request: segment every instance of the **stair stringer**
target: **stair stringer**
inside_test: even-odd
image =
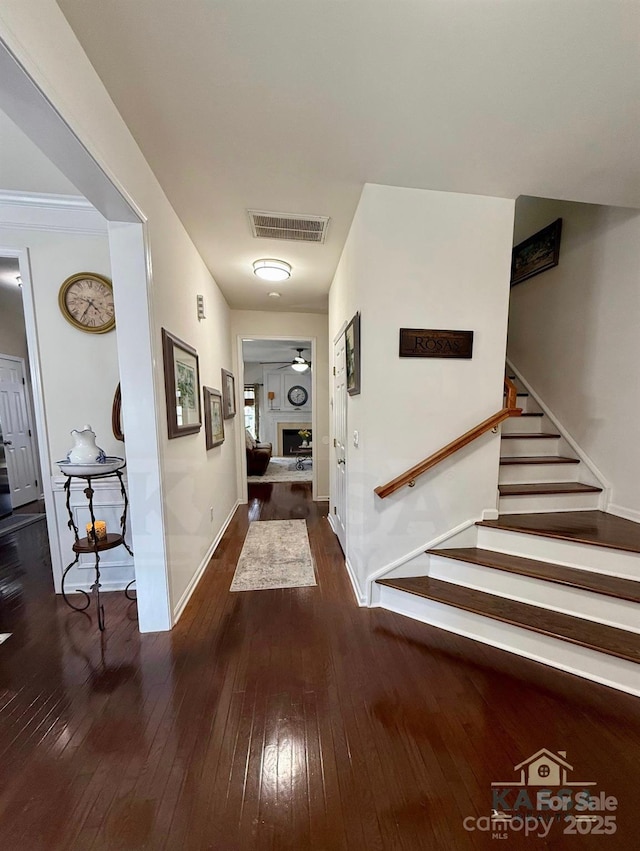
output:
[[[367,578],[366,597],[366,605],[373,607],[379,606],[380,590],[381,586],[376,584],[377,579],[404,578],[429,575],[429,564],[430,558],[426,550],[447,546],[458,546],[463,547],[476,546],[477,536],[477,522],[482,519],[495,519],[497,514],[494,508],[483,511],[483,516],[469,519],[443,534],[427,542],[423,545],[380,569]]]
[[[611,484],[599,469],[595,463],[580,446],[563,425],[555,413],[542,401],[542,397],[511,361],[507,358],[506,362],[509,370],[513,372],[517,379],[534,400],[544,414],[581,462],[578,480],[584,483],[597,486],[602,488],[598,506],[600,510],[606,511],[611,499]],[[549,510],[563,510],[556,508],[550,508]]]

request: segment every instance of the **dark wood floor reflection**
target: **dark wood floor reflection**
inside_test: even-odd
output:
[[[50,591],[43,523],[0,540],[2,572],[0,630],[15,633],[0,649],[0,849],[4,851],[148,849],[238,851],[257,849],[337,849],[418,851],[422,849],[523,848],[629,849],[636,846],[640,819],[636,798],[640,775],[640,701],[384,611],[357,608],[323,504],[312,503],[308,484],[252,486],[249,506],[239,509],[182,619],[172,633],[139,636],[134,605],[119,594],[106,595],[107,629],[101,644],[95,625],[84,615],[71,612]],[[564,836],[559,823],[545,841],[513,832],[502,844],[483,831],[465,832],[462,819],[491,813],[491,782],[515,777],[512,767],[543,747],[565,751],[578,779],[596,780],[598,790],[619,798],[618,831],[615,836]],[[306,518],[318,573],[318,587],[229,594],[228,590],[249,520]]]

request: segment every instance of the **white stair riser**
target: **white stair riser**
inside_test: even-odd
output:
[[[524,412],[538,412],[541,410],[539,406],[531,396],[517,396],[516,407],[520,408]]]
[[[545,417],[521,417],[511,417],[502,423],[502,434],[528,433],[537,433],[550,430],[550,425],[548,421]]]
[[[559,450],[560,438],[540,439],[542,438],[516,438],[512,439],[502,439],[499,453],[504,457],[538,456],[539,455],[559,455]]]
[[[608,575],[640,580],[640,554],[628,552],[553,538],[498,529],[490,527],[477,527],[478,531],[477,547],[569,566],[579,567]]]
[[[555,482],[575,482],[580,464],[514,464],[512,465],[501,465],[499,469],[499,484],[511,484]]]
[[[640,607],[637,603],[610,597],[593,592],[479,565],[431,555],[429,576],[438,579],[500,596],[634,632],[640,633]],[[640,593],[640,581],[637,588]]]
[[[499,496],[498,509],[501,514],[539,513],[586,510],[593,510],[599,507],[601,494],[597,492],[585,492],[581,493],[528,495],[516,496]]]
[[[384,608],[434,626],[484,643],[609,686],[640,697],[640,665],[548,636],[517,627],[391,588],[381,586],[380,605]]]

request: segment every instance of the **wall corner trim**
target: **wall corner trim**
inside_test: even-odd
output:
[[[176,625],[201,579],[211,558],[233,518],[237,509],[241,503],[237,499],[229,514],[223,523],[218,533],[210,545],[201,562],[173,611],[173,622],[172,627]]]

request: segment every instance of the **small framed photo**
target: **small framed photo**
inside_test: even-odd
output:
[[[223,415],[224,419],[228,419],[234,417],[237,411],[236,406],[235,379],[232,373],[224,369],[221,369],[222,381]]]
[[[358,312],[351,320],[345,331],[345,344],[347,387],[347,391],[349,395],[357,395],[361,393],[360,381],[361,369],[360,346],[360,313]]]
[[[558,265],[562,227],[562,219],[560,218],[552,223],[513,248],[512,256],[511,287]]]
[[[210,387],[204,386],[204,415],[205,429],[206,449],[208,450],[220,445],[224,442],[224,430],[223,401],[221,392]]]
[[[199,386],[199,362],[196,350],[163,328],[162,333],[165,390],[167,414],[168,436],[171,439],[199,432],[202,424]]]

